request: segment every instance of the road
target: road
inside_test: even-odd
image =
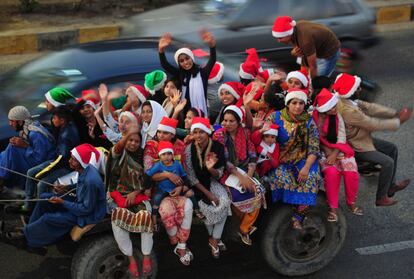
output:
[[[374,278],[378,279],[395,278],[414,278],[414,205],[412,201],[414,196],[414,185],[395,196],[400,202],[391,208],[378,208],[374,206],[377,177],[362,178],[358,200],[365,210],[365,215],[361,217],[353,216],[347,213],[348,229],[347,239],[343,248],[334,260],[322,270],[305,278],[316,278]],[[414,57],[413,47],[414,43],[414,30],[382,34],[383,40],[380,45],[361,51],[364,58],[358,72],[377,82],[381,88],[374,98],[376,102],[396,108],[414,105],[413,83]],[[179,265],[178,260],[169,250],[162,249],[157,251],[160,269],[159,278],[246,278],[259,278],[266,279],[283,277],[270,270],[260,257],[257,245],[247,248],[232,242],[228,243],[230,251],[219,260],[212,260],[205,239],[205,232],[199,229],[192,232],[190,244],[196,254],[196,259],[191,267],[186,268]],[[9,279],[26,278],[36,279],[45,278],[70,278],[70,257],[61,255],[53,246],[46,257],[34,256],[0,243],[0,266],[1,278]],[[414,178],[414,134],[414,119],[403,125],[397,133],[376,133],[378,137],[394,142],[399,146],[399,156],[397,178]],[[363,255],[368,249],[359,249],[374,246],[375,255]]]

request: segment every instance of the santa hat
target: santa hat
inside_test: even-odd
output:
[[[218,92],[218,96],[220,96],[220,94],[221,90],[225,90],[229,92],[230,94],[234,96],[234,98],[238,100],[242,96],[245,89],[244,85],[239,82],[230,82],[232,81],[224,83],[219,87]]]
[[[267,82],[267,81],[270,76],[270,75],[274,74],[274,70],[272,69],[265,69],[267,70],[260,71],[258,74],[258,76],[262,78],[265,81],[263,82]]]
[[[282,38],[293,34],[294,28],[296,25],[296,21],[295,21],[289,16],[280,16],[275,19],[274,24],[272,30],[272,35],[277,38]]]
[[[145,83],[144,85],[146,90],[148,90],[152,95],[156,94],[154,93],[162,88],[163,88],[165,82],[167,78],[167,76],[163,71],[159,70],[155,70],[145,75]]]
[[[193,61],[194,63],[194,55],[192,51],[188,48],[181,48],[177,50],[174,55],[174,59],[177,65],[179,65],[178,58],[181,54],[184,54],[190,57]]]
[[[307,88],[309,84],[309,79],[307,75],[303,70],[298,70],[300,71],[295,71],[289,72],[286,78],[286,82],[287,81],[291,78],[295,78],[299,80],[303,85],[303,86]]]
[[[84,144],[79,145],[71,150],[71,155],[76,158],[76,160],[80,163],[83,168],[85,168],[89,165],[96,167],[94,168],[98,168],[98,163],[100,160],[100,152],[93,146],[89,144],[86,143]]]
[[[75,97],[67,90],[61,87],[55,87],[47,92],[45,95],[46,100],[54,106],[56,107],[60,106],[65,105],[65,102],[70,99],[75,99]]]
[[[128,111],[123,111],[125,112],[121,112],[118,119],[120,120],[118,121],[120,121],[122,117],[126,117],[132,121],[136,124],[140,123],[139,122],[138,115],[135,114],[135,113]]]
[[[273,135],[277,137],[278,136],[278,132],[279,126],[276,124],[272,124],[269,126],[269,130],[268,130],[264,132],[263,131],[263,135]]]
[[[343,98],[348,98],[352,96],[356,91],[359,87],[361,83],[361,78],[357,76],[353,76],[346,73],[343,73],[338,75],[332,88],[335,93],[337,93],[338,97]]]
[[[251,48],[246,50],[247,55],[248,54],[244,63],[240,64],[239,75],[241,78],[246,79],[254,79],[261,70],[260,61],[259,57],[255,48]]]
[[[193,117],[191,126],[190,131],[192,132],[197,128],[202,130],[208,134],[210,135],[212,131],[210,122],[208,118],[198,117]]]
[[[145,102],[147,99],[149,95],[149,93],[143,86],[139,85],[132,85],[127,88],[127,91],[131,91],[136,94],[136,95],[141,103],[141,104]]]
[[[96,91],[91,89],[92,90],[83,90],[81,94],[81,97],[76,99],[76,103],[77,101],[78,103],[83,100],[85,100],[84,106],[85,105],[89,105],[95,110],[96,110],[100,102],[100,98],[97,92]]]
[[[241,108],[241,107],[234,105],[230,105],[225,108],[224,113],[226,113],[228,111],[232,111],[237,114],[240,119],[241,122],[244,122],[244,112]]]
[[[161,155],[165,153],[170,152],[173,154],[174,154],[173,145],[171,142],[167,141],[160,141],[158,144],[158,155]]]
[[[289,101],[295,98],[296,98],[305,102],[306,104],[307,100],[307,92],[306,90],[296,89],[289,89],[286,96],[285,97],[285,105],[287,105]]]
[[[316,97],[315,102],[316,106],[316,110],[321,113],[327,112],[331,109],[336,105],[338,101],[338,97],[327,89],[323,88],[320,92]]]
[[[158,126],[157,130],[171,133],[175,135],[176,133],[176,128],[178,124],[178,120],[164,116],[161,120]]]
[[[216,62],[213,67],[210,73],[208,80],[208,84],[213,84],[217,83],[222,79],[224,72],[224,66],[222,63],[218,62]]]

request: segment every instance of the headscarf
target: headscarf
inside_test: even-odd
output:
[[[161,105],[155,101],[149,100],[152,110],[152,116],[151,121],[149,124],[143,121],[141,132],[142,137],[141,148],[144,148],[148,137],[148,135],[152,138],[155,136],[158,128],[158,125],[163,117],[166,116],[168,117],[167,114]]]

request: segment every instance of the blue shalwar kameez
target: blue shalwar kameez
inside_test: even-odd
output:
[[[28,245],[32,247],[42,247],[53,244],[60,240],[76,225],[83,227],[89,224],[95,224],[102,220],[106,214],[106,200],[105,187],[98,171],[95,167],[88,165],[79,176],[78,183],[76,186],[76,198],[71,201],[70,198],[65,198],[64,204],[53,204],[46,201],[38,202],[35,208],[28,224],[24,229],[24,233],[26,237]],[[47,198],[57,195],[45,193],[40,197]]]

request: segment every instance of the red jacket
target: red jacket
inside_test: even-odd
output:
[[[255,146],[258,156],[257,167],[256,169],[259,177],[263,177],[265,175],[271,170],[279,166],[279,146],[276,142],[273,146],[269,146],[262,141],[262,136],[259,130],[257,130],[251,134],[251,140]]]

